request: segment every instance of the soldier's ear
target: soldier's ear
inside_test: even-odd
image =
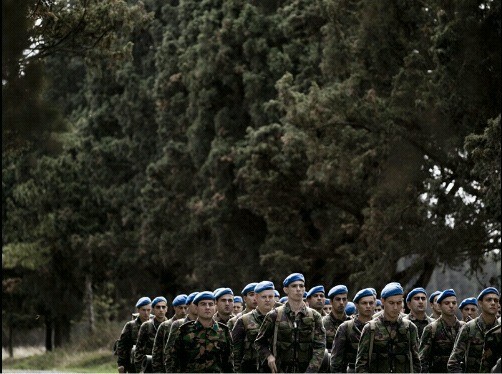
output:
[[[288,295],[288,288],[287,287],[283,287],[283,290],[286,295]]]

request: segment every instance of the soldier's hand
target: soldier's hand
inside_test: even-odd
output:
[[[125,367],[123,366],[119,366],[118,369],[118,373],[125,373]]]
[[[269,367],[270,368],[272,373],[276,373],[278,372],[277,369],[275,361],[276,361],[275,357],[273,355],[269,355],[267,358],[267,363]]]

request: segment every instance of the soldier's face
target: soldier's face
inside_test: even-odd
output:
[[[257,303],[257,307],[260,312],[260,313],[265,314],[269,312],[273,307],[275,302],[274,291],[272,290],[266,290],[256,295]]]
[[[423,293],[416,293],[410,300],[407,304],[410,309],[411,310],[416,313],[419,312],[425,312],[427,305],[427,296]]]
[[[476,318],[478,310],[477,306],[469,304],[468,305],[467,305],[461,310],[463,319],[464,321]]]
[[[308,300],[308,302],[309,306],[317,310],[319,310],[323,308],[325,301],[325,297],[324,293],[320,292],[312,295]]]
[[[221,314],[225,315],[229,315],[232,313],[233,309],[233,303],[234,305],[233,299],[233,295],[229,294],[228,294],[221,296],[217,301],[217,311]]]
[[[243,306],[242,303],[238,302],[234,302],[233,311],[234,314],[238,314],[239,313],[243,310]]]
[[[188,308],[188,312],[193,315],[197,315],[198,311],[197,313],[197,305],[196,305],[193,303],[191,303]]]
[[[439,314],[440,312],[441,314],[441,309],[438,303],[437,302],[437,298],[440,296],[438,295],[433,298],[433,301],[431,306],[434,311]]]
[[[297,302],[303,300],[303,295],[305,291],[305,286],[304,282],[300,281],[295,281],[290,284],[286,287],[282,288],[288,297],[288,300],[297,301]]]
[[[396,320],[402,310],[403,304],[403,299],[402,295],[393,295],[395,296],[390,296],[385,299],[382,299],[384,314],[385,318],[389,320]]]
[[[250,291],[245,297],[244,295],[244,300],[246,304],[246,306],[250,308],[251,309],[255,309],[257,305],[256,295],[254,291]]]
[[[212,319],[213,315],[215,314],[216,310],[215,302],[212,300],[202,300],[198,302],[197,306],[197,310],[198,318],[203,320],[207,320]]]
[[[382,307],[380,306],[375,306],[374,313],[376,313],[382,311]]]
[[[337,313],[343,313],[345,309],[347,302],[347,294],[338,294],[333,297],[332,302],[332,310]]]
[[[186,317],[188,310],[188,306],[186,305],[181,305],[173,307],[174,309],[175,314],[177,317],[178,318],[182,318]]]
[[[148,304],[137,309],[139,314],[139,317],[142,322],[144,322],[148,320],[151,312],[152,310],[151,304]]]
[[[478,305],[480,305],[482,312],[486,314],[496,316],[496,315],[498,311],[498,307],[500,300],[498,296],[494,293],[492,294],[486,294],[483,298],[482,300],[478,301]]]
[[[361,298],[356,305],[359,316],[360,315],[367,318],[371,317],[373,315],[375,307],[375,297],[371,296],[367,296]]]
[[[167,312],[167,303],[162,301],[160,301],[154,306],[153,311],[155,318],[159,319],[163,319],[165,316]]]
[[[323,309],[326,314],[330,314],[332,310],[332,308],[331,304],[327,304],[329,305],[324,305]]]
[[[454,296],[449,296],[451,297],[447,297],[441,301],[440,305],[441,311],[442,314],[448,316],[454,316],[458,308],[457,303],[457,298]]]

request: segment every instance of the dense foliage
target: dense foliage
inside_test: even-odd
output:
[[[40,315],[62,331],[56,345],[64,341],[65,326],[83,315],[89,294],[102,311],[128,308],[140,295],[167,295],[226,286],[238,291],[246,283],[270,278],[278,287],[285,275],[297,270],[305,274],[309,285],[346,283],[353,290],[370,285],[378,289],[391,279],[409,286],[427,284],[436,266],[459,266],[468,260],[474,273],[488,260],[500,261],[500,195],[501,31],[500,2],[467,0],[418,2],[381,0],[377,2],[318,0],[217,0],[73,1],[70,8],[57,8],[58,1],[24,1],[15,13],[27,22],[9,26],[21,28],[21,44],[3,59],[3,137],[9,136],[3,152],[2,215],[3,307]],[[39,53],[28,58],[21,53],[35,39],[40,41]],[[14,1],[3,2],[4,12]],[[22,88],[30,95],[14,94]]]

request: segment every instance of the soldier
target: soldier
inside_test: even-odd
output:
[[[414,289],[407,294],[406,301],[407,305],[410,310],[409,314],[404,316],[404,318],[409,320],[414,323],[417,327],[418,331],[418,338],[420,339],[422,335],[424,328],[434,320],[434,319],[426,315],[427,301],[427,294],[425,289],[419,287]]]
[[[332,310],[330,314],[323,317],[323,324],[325,328],[326,332],[326,346],[330,349],[332,346],[333,342],[336,331],[341,324],[342,323],[351,318],[346,315],[345,308],[347,301],[348,288],[344,285],[338,285],[330,289],[328,293],[328,298],[331,300]]]
[[[326,297],[325,302],[323,307],[324,315],[329,315],[331,313],[332,309],[330,300],[327,298]]]
[[[320,314],[313,309],[308,307],[303,300],[303,294],[305,287],[305,277],[299,273],[293,273],[286,278],[283,283],[283,289],[289,298],[286,304],[271,310],[266,316],[259,330],[255,343],[255,347],[258,351],[260,363],[266,369],[265,362],[272,373],[283,372],[318,372],[324,359],[325,349],[325,332]]]
[[[420,372],[420,362],[418,354],[418,346],[417,327],[411,322],[401,317],[400,312],[402,307],[404,290],[398,282],[393,282],[386,285],[381,292],[381,297],[383,305],[383,314],[376,318],[371,319],[364,327],[362,331],[356,359],[356,372],[385,372],[389,373],[396,372]]]
[[[441,316],[425,327],[420,343],[419,354],[422,370],[422,372],[428,372],[443,373],[447,372],[447,363],[453,348],[456,337],[461,327],[465,323],[458,320],[456,316],[457,306],[457,299],[454,289],[446,289],[437,297],[437,302],[441,309]]]
[[[138,316],[133,320],[127,322],[122,330],[118,343],[117,352],[118,357],[117,361],[119,373],[131,373],[136,372],[132,357],[131,356],[131,351],[137,340],[139,330],[142,323],[149,320],[151,309],[151,299],[148,297],[142,297],[137,301],[136,305]]]
[[[272,309],[275,303],[274,296],[274,292],[275,288],[273,283],[269,281],[263,281],[258,283],[254,290],[257,302],[257,306],[252,312],[239,316],[232,331],[234,367],[235,372],[252,373],[258,372],[258,355],[254,346],[254,342],[257,336],[260,326],[264,319],[266,314]]]
[[[374,312],[375,314],[382,311],[382,303],[380,299],[376,299],[376,302]]]
[[[155,298],[151,304],[153,309],[154,319],[144,322],[139,329],[135,352],[134,353],[134,363],[137,373],[142,372],[143,362],[149,356],[151,356],[156,333],[161,323],[166,320],[167,306],[167,300],[161,296]],[[143,372],[150,372],[151,367],[147,367]]]
[[[453,350],[449,358],[447,366],[449,372],[479,372],[481,362],[485,332],[498,325],[496,318],[497,308],[500,298],[500,294],[498,290],[492,286],[483,290],[477,297],[478,305],[481,309],[481,315],[463,325],[454,344]]]
[[[215,321],[213,317],[216,310],[214,293],[206,290],[197,294],[193,302],[197,307],[197,312],[198,318],[194,321],[189,321],[180,326],[175,337],[173,344],[169,346],[169,352],[167,353],[166,368],[166,372],[180,372],[184,373],[205,372],[218,372],[229,373],[233,372],[232,353],[232,340],[227,326],[223,323]]]
[[[274,299],[276,303],[279,303],[280,301],[280,293],[276,290],[274,290]]]
[[[441,314],[441,310],[439,306],[436,301],[439,295],[442,291],[438,290],[432,293],[429,297],[429,303],[431,307],[432,312],[430,318],[435,319],[439,318]]]
[[[346,306],[345,308],[345,312],[348,317],[353,318],[356,312],[356,305],[352,302],[348,301]]]
[[[227,324],[230,318],[234,317],[233,313],[233,302],[234,296],[233,291],[229,288],[219,288],[214,291],[214,293],[216,304],[216,312],[214,318],[215,322],[221,322]]]
[[[326,315],[323,309],[325,300],[325,291],[324,286],[320,285],[311,288],[307,293],[307,303],[309,307],[314,309],[318,312],[323,316]]]
[[[355,365],[358,346],[362,330],[364,326],[373,316],[376,298],[372,291],[368,288],[358,291],[354,297],[353,302],[357,309],[357,315],[352,319],[341,324],[338,329],[331,349],[330,368],[332,373],[346,372],[351,373],[355,372]]]
[[[462,314],[462,318],[464,322],[467,322],[477,317],[478,311],[478,306],[477,301],[475,297],[471,297],[473,298],[467,298],[463,300],[462,301],[459,306],[459,308]]]
[[[279,301],[281,304],[285,304],[288,300],[288,297],[286,296],[282,297],[281,298]]]
[[[253,282],[248,284],[247,284],[241,292],[245,305],[245,309],[241,312],[228,320],[227,325],[231,332],[233,328],[237,319],[240,315],[248,313],[255,309],[257,304],[255,296],[254,289],[258,282]]]
[[[500,372],[500,364],[502,348],[501,339],[501,321],[499,316],[498,318],[498,326],[495,326],[486,333],[484,341],[483,350],[480,368],[480,372]]]
[[[152,351],[152,369],[154,373],[164,372],[164,347],[169,335],[172,323],[176,320],[185,318],[187,314],[187,294],[182,294],[175,297],[172,304],[175,314],[169,319],[161,323],[157,331],[154,341]]]
[[[241,296],[234,296],[234,300],[233,313],[235,316],[243,311],[244,307],[243,304],[243,300]]]

